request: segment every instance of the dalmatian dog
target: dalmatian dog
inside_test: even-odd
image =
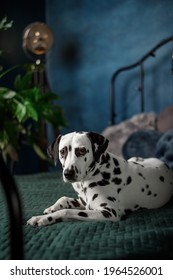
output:
[[[77,199],[65,197],[61,197],[55,204],[45,210],[43,215],[35,216],[28,220],[27,224],[34,226],[43,226],[52,224],[67,219],[75,219],[83,221],[90,220],[104,221],[102,220],[118,221],[130,211],[134,211],[140,208],[146,208],[148,209],[161,207],[167,203],[173,194],[173,173],[161,160],[154,158],[145,159],[139,158],[132,158],[127,161],[108,152],[107,149],[109,141],[99,134],[92,132],[73,132],[57,138],[48,148],[48,154],[53,159],[56,164],[59,158],[63,168],[63,178],[65,182],[70,182],[78,195]]]

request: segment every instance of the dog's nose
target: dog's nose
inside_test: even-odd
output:
[[[75,173],[74,169],[66,169],[65,171],[64,169],[64,174],[65,178],[69,180],[73,180],[75,177]]]

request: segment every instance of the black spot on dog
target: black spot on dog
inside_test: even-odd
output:
[[[119,163],[117,159],[115,158],[113,158],[113,163],[114,161],[115,166],[119,166]]]
[[[111,213],[105,210],[102,210],[101,212],[105,218],[110,218],[112,216]]]
[[[84,199],[80,197],[80,199],[83,205],[86,206],[86,202],[83,200]]]
[[[71,144],[69,147],[69,151],[73,150],[72,149]]]
[[[143,167],[145,166],[137,162],[132,161],[134,165],[135,164],[141,166],[139,167]]]
[[[106,172],[103,172],[101,173],[103,177],[105,180],[109,180],[110,178],[110,173]]]
[[[149,190],[147,194],[148,196],[152,194],[151,190],[150,192]]]
[[[165,177],[161,176],[159,177],[160,181],[164,182],[164,178]]]
[[[103,165],[108,163],[110,159],[110,155],[107,153],[105,156],[103,153],[101,160],[100,165]]]
[[[50,222],[54,219],[50,216],[47,218],[49,222]]]
[[[63,206],[64,205],[60,204],[60,208],[63,208]]]
[[[72,205],[75,207],[79,207],[80,205],[80,204],[76,199],[73,201],[71,201]]]
[[[132,179],[130,175],[127,179],[126,184],[127,185],[131,183],[132,181]]]
[[[104,207],[104,209],[109,210],[107,211],[111,212],[111,209],[107,207]]]
[[[101,203],[100,206],[103,207],[107,206],[107,203]]]
[[[118,166],[118,168],[114,168],[113,172],[116,176],[117,175],[121,174],[121,170]]]
[[[75,165],[75,170],[77,174],[79,173],[78,169]]]
[[[70,210],[72,207],[69,202],[70,201],[67,201],[68,207]]]
[[[138,173],[139,177],[140,176],[145,180],[147,178],[144,177],[142,173]]]
[[[106,166],[106,168],[110,169],[108,168],[110,168],[110,164],[109,162]]]
[[[135,209],[139,208],[139,205],[135,205],[134,208]]]
[[[120,193],[121,189],[122,188],[118,188],[117,191],[117,193]]]
[[[167,168],[168,169],[170,170],[171,169],[166,162],[165,165]]]
[[[100,173],[99,169],[96,169],[93,174],[93,176],[95,176],[99,174]]]
[[[133,161],[132,160],[133,164],[139,165],[139,163]]]
[[[149,187],[149,185],[146,185],[146,189],[150,188]]]
[[[108,181],[104,179],[102,180],[97,182],[97,185],[102,186],[104,186],[109,185],[109,181]]]
[[[85,163],[87,160],[86,156],[84,159]]]
[[[96,182],[91,182],[93,183],[90,183],[88,187],[92,188],[98,185],[97,184]]]
[[[92,198],[92,200],[95,200],[98,196],[98,194],[94,194]]]
[[[115,217],[117,217],[117,214],[115,210],[113,209],[111,209],[112,212]]]
[[[122,179],[120,178],[115,177],[116,178],[112,179],[112,182],[116,184],[117,185],[121,184],[122,183]]]
[[[156,195],[158,194],[154,194],[154,197],[158,196]]]
[[[68,154],[68,149],[66,145],[65,147],[60,150],[60,154],[61,158],[62,158],[66,159]]]
[[[86,195],[87,190],[86,186],[83,190],[83,191]]]
[[[82,217],[88,217],[88,214],[84,212],[79,212],[78,215]]]
[[[117,200],[116,199],[115,197],[107,197],[107,199],[113,202]]]
[[[88,208],[89,210],[93,210],[93,209],[89,204]]]
[[[144,188],[142,188],[141,191],[144,192]]]

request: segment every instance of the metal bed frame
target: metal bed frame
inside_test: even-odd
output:
[[[117,78],[119,74],[125,71],[127,71],[137,67],[139,67],[140,73],[140,84],[138,89],[140,93],[141,97],[141,112],[144,112],[144,66],[144,62],[150,57],[155,57],[155,53],[157,49],[158,49],[164,45],[171,41],[173,41],[173,35],[171,36],[166,38],[161,41],[154,47],[141,58],[137,61],[134,63],[124,67],[117,69],[112,75],[110,85],[110,103],[111,109],[110,107],[111,115],[110,124],[113,125],[117,122],[115,120],[117,115],[116,114],[115,107],[116,103],[115,96],[116,91],[115,90],[115,83]],[[172,59],[172,69],[171,69],[173,72],[173,56]]]
[[[10,243],[10,259],[15,260],[20,260],[24,259],[23,238],[22,216],[22,212],[21,201],[16,184],[12,176],[3,159],[1,153],[0,155],[0,178],[5,194],[7,202],[9,213],[10,223],[9,227]]]

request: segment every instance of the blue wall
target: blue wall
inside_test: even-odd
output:
[[[147,51],[164,38],[173,34],[173,0],[167,0],[82,0],[46,0],[46,17],[48,25],[52,28],[55,35],[55,43],[53,48],[47,57],[47,69],[49,82],[52,90],[61,95],[61,101],[69,127],[65,132],[76,130],[94,130],[100,132],[108,125],[110,117],[110,107],[109,101],[110,79],[113,71],[127,64],[130,64],[137,60]],[[170,43],[156,53],[157,58],[151,58],[144,66],[148,71],[145,77],[146,82],[145,89],[145,110],[159,112],[173,102],[173,91],[171,71],[171,60],[172,44]],[[140,74],[135,71],[128,75],[123,75],[123,80],[118,78],[117,87],[118,89],[116,109],[118,113],[118,122],[139,112],[140,108],[137,76]]]

